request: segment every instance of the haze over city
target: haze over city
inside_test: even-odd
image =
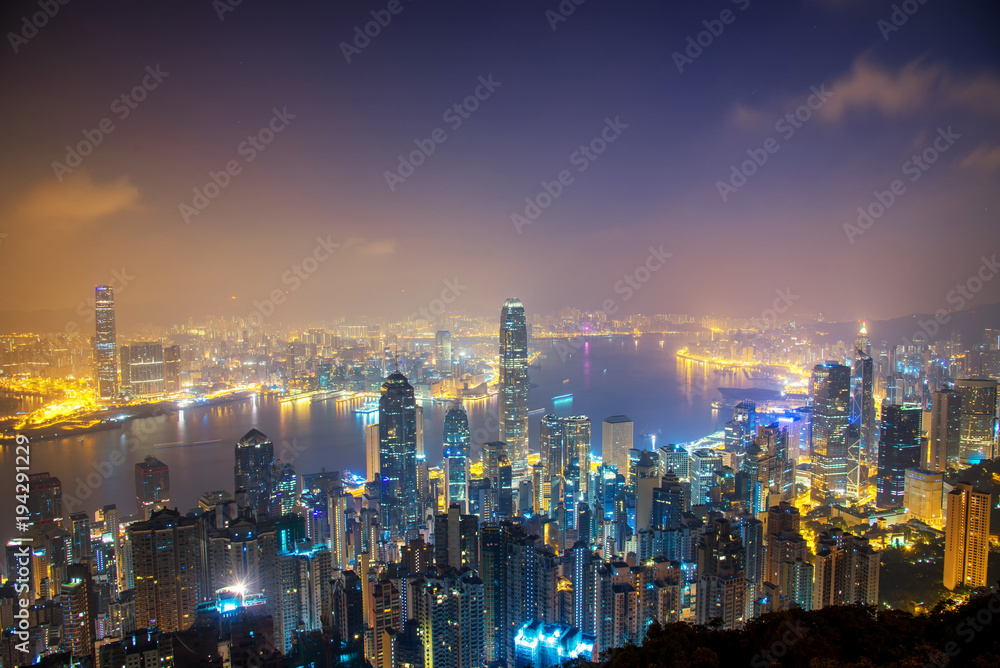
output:
[[[5,6],[0,95],[6,130],[0,176],[0,428],[0,667],[553,668],[560,666],[1000,666],[1000,399],[1000,187],[1000,48],[996,4],[958,0],[714,0],[696,3],[580,0],[130,3],[119,0],[17,0]]]

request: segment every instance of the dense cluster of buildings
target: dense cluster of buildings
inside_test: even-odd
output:
[[[194,510],[183,514],[172,507],[168,467],[151,455],[135,465],[136,514],[126,517],[113,505],[88,513],[63,513],[60,480],[42,472],[30,476],[29,531],[6,547],[7,583],[0,588],[0,664],[13,666],[36,662],[103,666],[202,665],[341,665],[395,667],[553,666],[575,658],[596,659],[606,650],[642,641],[651,623],[687,622],[738,630],[754,617],[776,610],[879,603],[879,551],[866,534],[873,524],[914,519],[946,534],[945,587],[985,587],[991,494],[945,479],[955,471],[996,455],[997,379],[943,377],[925,405],[912,400],[895,359],[880,373],[863,328],[849,357],[813,365],[809,403],[794,410],[771,412],[739,400],[719,441],[637,448],[630,418],[614,414],[600,423],[600,458],[589,416],[542,415],[538,447],[528,446],[529,335],[523,304],[509,298],[501,311],[499,351],[499,439],[474,445],[461,398],[444,417],[442,462],[431,466],[424,449],[424,420],[414,386],[398,367],[381,381],[377,421],[366,429],[366,482],[360,485],[334,471],[302,475],[278,460],[270,437],[253,428],[234,444],[233,491],[205,491]],[[162,392],[164,360],[160,343],[115,347],[113,301],[97,289],[96,376],[101,396],[118,396],[120,384]],[[435,375],[454,370],[452,335],[442,330],[435,337]],[[28,600],[27,643],[12,632],[21,598]],[[848,531],[831,516],[856,518]],[[13,576],[26,570],[23,589]]]

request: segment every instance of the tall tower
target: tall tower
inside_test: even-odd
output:
[[[96,321],[95,356],[96,375],[98,390],[98,396],[103,399],[115,398],[118,393],[118,379],[116,333],[113,288],[109,286],[95,286],[95,317]]]
[[[460,508],[462,513],[468,513],[468,487],[469,471],[468,460],[470,440],[470,433],[467,414],[460,400],[456,400],[445,416],[443,434],[443,449],[446,489],[446,508],[456,503]]]
[[[169,507],[170,497],[169,467],[154,456],[150,455],[135,465],[135,478],[136,498],[138,515],[144,520],[148,520],[153,511]]]
[[[856,499],[864,495],[867,484],[865,468],[873,468],[876,458],[874,384],[874,362],[870,354],[871,347],[864,322],[856,340],[852,378],[850,420],[850,443],[848,461],[848,497]]]
[[[265,517],[268,513],[274,486],[273,473],[275,464],[272,443],[266,435],[256,429],[252,429],[236,443],[234,473],[235,489],[246,491],[246,506],[251,508],[259,519]]]
[[[628,452],[633,446],[633,421],[625,415],[615,415],[605,419],[602,425],[602,455],[603,463],[614,465],[626,478],[626,485],[628,481]]]
[[[993,458],[998,396],[998,383],[995,379],[977,378],[964,378],[956,381],[956,389],[961,399],[960,416],[960,460],[963,465],[975,464],[987,459]]]
[[[528,457],[528,395],[529,385],[527,361],[527,332],[524,308],[519,299],[513,298],[505,301],[501,314],[500,327],[500,367],[499,380],[500,402],[500,440],[507,443],[514,467],[524,467]]]
[[[987,583],[987,560],[989,548],[991,493],[974,490],[970,484],[961,482],[947,495],[946,536],[943,583],[947,589],[954,590],[957,586],[984,587]]]
[[[886,406],[882,418],[882,431],[879,449],[876,502],[877,507],[886,509],[900,507],[904,502],[906,469],[918,468],[921,448],[921,430],[922,410],[918,408],[906,408],[899,406]]]
[[[821,502],[830,497],[843,499],[847,494],[848,452],[848,429],[850,400],[851,368],[831,361],[814,367],[813,378],[813,413],[812,442],[813,466],[811,492],[814,499]]]
[[[931,420],[926,467],[929,471],[942,472],[950,468],[959,468],[960,437],[961,397],[955,388],[942,388],[932,394]]]
[[[451,372],[452,368],[452,348],[450,331],[445,330],[436,331],[435,342],[435,369],[440,373]]]
[[[417,410],[414,390],[402,373],[396,371],[388,377],[382,385],[379,407],[379,431],[381,486],[380,508],[382,512],[381,529],[393,536],[404,536],[410,526],[415,525],[420,518],[417,478]]]

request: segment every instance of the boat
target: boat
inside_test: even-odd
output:
[[[353,412],[357,414],[368,414],[377,413],[379,410],[379,402],[375,400],[370,400],[361,406],[353,408]]]
[[[528,415],[532,415],[544,412],[546,410],[543,408],[538,408],[540,409],[536,409],[530,410],[528,411]]]
[[[573,396],[572,392],[567,394],[560,395],[552,397],[553,402],[563,401],[567,401],[572,400]]]
[[[562,381],[563,384],[568,384],[570,381],[571,380],[567,378]]]

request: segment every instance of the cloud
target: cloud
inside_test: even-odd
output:
[[[1000,166],[1000,146],[989,148],[986,143],[976,148],[976,149],[962,160],[960,164],[963,168],[977,169],[990,174]]]
[[[112,182],[101,184],[94,183],[87,172],[79,170],[60,183],[51,182],[40,185],[29,191],[16,209],[19,216],[32,221],[51,221],[64,224],[71,223],[81,224],[95,221],[110,215],[135,208],[139,199],[139,190],[124,177]]]
[[[368,241],[364,238],[352,237],[347,240],[343,245],[346,250],[350,250],[361,255],[377,256],[390,255],[394,252],[394,240],[388,239],[372,241]]]
[[[927,65],[920,59],[914,60],[896,72],[875,63],[866,55],[856,58],[849,71],[830,84],[815,85],[833,92],[816,112],[816,117],[831,123],[839,122],[852,115],[877,114],[887,118],[896,118],[947,109],[963,109],[989,116],[1000,115],[1000,78],[991,74],[960,76],[941,64]],[[756,128],[769,117],[780,117],[787,111],[803,103],[811,91],[803,91],[780,99],[771,107],[757,109],[741,104],[735,105],[728,119],[731,124],[746,128]]]
[[[876,112],[888,117],[899,117],[934,108],[963,108],[986,114],[1000,114],[1000,79],[994,76],[982,74],[971,78],[958,76],[942,65],[924,65],[919,58],[895,73],[870,61],[865,55],[855,60],[850,71],[830,85],[833,95],[818,112],[818,117],[831,122],[840,121],[852,112],[865,113]]]

